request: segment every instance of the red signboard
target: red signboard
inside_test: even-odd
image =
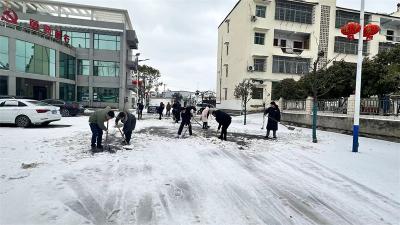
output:
[[[61,40],[62,36],[62,31],[60,30],[55,30],[55,37],[57,40]]]
[[[18,23],[18,15],[11,9],[6,9],[5,11],[4,9],[2,16],[1,15],[1,20],[6,21],[4,22],[11,23],[17,25]],[[65,44],[68,44],[71,38],[67,35],[62,36],[62,32],[60,29],[56,29],[54,33],[54,38],[57,40],[61,42],[63,37],[63,39]],[[29,24],[30,29],[37,31],[39,31],[40,30],[40,26],[39,21],[32,19],[30,19]],[[50,25],[43,25],[43,31],[47,36],[51,37],[53,29]]]
[[[66,33],[64,36],[64,41],[67,45],[69,43],[70,39],[70,38]]]
[[[11,9],[7,9],[3,11],[3,16],[2,14],[1,20],[3,20],[9,23],[16,24],[18,24],[18,17],[16,13]]]
[[[39,30],[39,21],[32,19],[30,19],[30,28],[37,31]]]
[[[43,28],[44,33],[49,36],[51,36],[52,32],[52,28],[48,25],[44,25]]]

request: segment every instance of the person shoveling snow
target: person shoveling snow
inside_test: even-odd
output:
[[[105,109],[99,110],[93,113],[89,118],[89,123],[92,133],[91,143],[92,151],[94,152],[98,152],[103,151],[102,140],[103,131],[104,131],[108,132],[108,128],[103,123],[115,117],[114,110],[113,112],[109,106],[108,105]],[[97,147],[96,145],[97,142]]]
[[[120,112],[116,118],[115,122],[115,126],[119,128],[118,122],[120,121],[124,124],[123,127],[122,131],[124,132],[120,134],[123,135],[123,136],[124,140],[122,144],[125,145],[129,145],[130,143],[131,138],[133,130],[135,129],[136,123],[136,117],[132,114],[128,112]]]

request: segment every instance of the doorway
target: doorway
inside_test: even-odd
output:
[[[43,100],[47,99],[47,89],[46,87],[38,86],[33,86],[33,98],[37,100]]]

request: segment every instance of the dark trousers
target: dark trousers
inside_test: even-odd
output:
[[[267,128],[267,135],[265,136],[269,137],[270,133],[271,130],[268,130]],[[276,130],[273,130],[273,137],[276,138]]]
[[[138,112],[138,118],[139,120],[142,119],[142,112],[143,110],[138,109],[137,114]]]
[[[170,117],[170,110],[167,110],[166,112],[166,116]]]
[[[188,125],[189,133],[189,135],[192,135],[192,128],[191,123],[187,124],[186,124],[182,122],[180,126],[178,131],[178,135],[182,135],[181,134],[185,125]]]
[[[201,128],[205,129],[208,129],[208,122],[203,122],[203,127]]]
[[[159,112],[159,119],[160,121],[163,115],[162,111],[160,114]]]
[[[96,141],[97,142],[97,146],[101,146],[102,140],[103,130],[98,126],[99,125],[95,123],[91,123],[89,124],[91,129],[92,133],[91,145],[94,146],[96,145]]]
[[[129,144],[132,136],[132,131],[127,131],[125,132],[124,130],[124,135],[127,143]]]
[[[227,130],[231,123],[231,121],[227,122],[227,123],[222,125],[221,133],[220,138],[221,139],[225,140],[226,142],[227,138]]]
[[[173,111],[174,119],[175,117],[175,121],[177,124],[180,120],[180,112],[178,111]]]

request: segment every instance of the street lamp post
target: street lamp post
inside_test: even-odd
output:
[[[365,0],[361,0],[360,20],[361,28],[360,33],[359,31],[358,50],[357,71],[356,80],[355,101],[354,123],[353,128],[353,141],[352,152],[358,152],[359,142],[359,127],[360,113],[361,91],[362,68],[363,58],[363,47],[364,25],[364,16]]]

